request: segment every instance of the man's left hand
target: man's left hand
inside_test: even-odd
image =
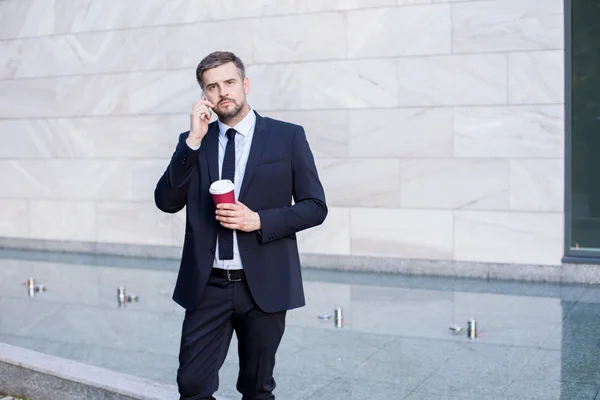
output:
[[[235,204],[229,203],[222,203],[217,206],[216,214],[216,218],[221,224],[223,226],[230,229],[243,231],[246,232],[250,232],[258,230],[261,228],[260,218],[258,214],[250,209],[242,203],[237,200]]]

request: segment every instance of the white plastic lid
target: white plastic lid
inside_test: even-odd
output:
[[[224,179],[226,180],[219,180],[212,183],[209,189],[210,194],[215,194],[217,195],[227,193],[233,190],[234,190],[234,186],[233,181],[232,183],[231,180]]]

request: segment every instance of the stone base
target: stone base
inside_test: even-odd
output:
[[[90,400],[170,400],[179,398],[176,386],[162,385],[137,377],[119,373],[93,366],[52,356],[22,348],[0,343],[0,392],[9,393],[13,396],[22,397],[32,400]]]

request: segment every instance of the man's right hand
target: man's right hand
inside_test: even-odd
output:
[[[186,143],[191,147],[195,147],[199,146],[201,141],[208,131],[208,124],[211,118],[212,112],[210,109],[215,107],[204,95],[201,100],[197,101],[193,106],[190,115],[190,131],[186,140]]]

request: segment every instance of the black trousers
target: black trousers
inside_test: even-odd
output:
[[[276,386],[273,377],[276,352],[284,332],[286,312],[266,313],[259,309],[252,297],[245,280],[234,282],[218,277],[211,276],[200,304],[196,310],[186,311],[183,324],[177,380],[181,400],[214,400],[213,394],[218,390],[219,382],[218,373],[224,362],[234,330],[238,339],[239,373],[236,386],[243,400],[270,400],[275,398],[272,392]]]

